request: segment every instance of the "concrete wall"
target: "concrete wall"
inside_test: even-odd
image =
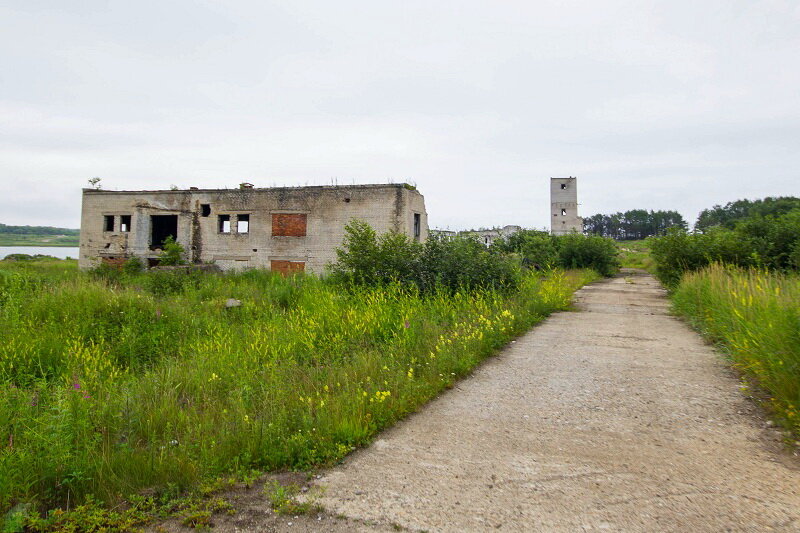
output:
[[[581,233],[583,232],[583,219],[578,216],[577,187],[576,178],[570,177],[568,178],[551,178],[550,188],[551,204],[551,233],[554,235],[561,235],[568,234],[574,231]]]
[[[102,259],[137,256],[147,261],[156,259],[161,251],[152,248],[152,215],[177,215],[177,240],[187,251],[187,260],[194,262],[214,262],[224,269],[249,268],[302,263],[306,271],[322,273],[326,265],[336,259],[335,250],[343,241],[345,225],[355,218],[366,221],[379,233],[395,230],[424,241],[429,233],[423,195],[401,184],[307,187],[262,189],[152,191],[108,191],[84,189],[82,214],[79,263],[82,268],[92,267]],[[305,215],[306,236],[273,236],[273,215]],[[240,215],[249,215],[248,233],[237,233],[237,220]],[[219,226],[220,214],[230,217],[230,233],[221,233]],[[120,231],[121,215],[132,216],[130,232]],[[114,216],[114,231],[104,231],[104,216]],[[419,235],[415,236],[415,215],[419,215]],[[303,217],[285,217],[297,221]],[[204,214],[203,205],[209,206]]]

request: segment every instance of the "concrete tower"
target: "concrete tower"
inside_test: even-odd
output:
[[[551,178],[551,233],[554,235],[564,235],[575,231],[579,233],[583,233],[583,219],[578,216],[577,190],[576,177],[570,177],[568,178]]]

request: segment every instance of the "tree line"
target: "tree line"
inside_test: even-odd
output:
[[[728,203],[724,206],[716,205],[701,212],[695,225],[695,231],[706,232],[710,227],[719,226],[732,229],[741,221],[753,217],[778,217],[796,209],[800,209],[800,198],[794,197],[767,197],[763,199],[750,200],[744,199]]]
[[[664,234],[670,228],[675,227],[686,229],[687,225],[681,214],[676,211],[650,211],[642,209],[635,209],[624,212],[620,212],[608,215],[604,214],[598,214],[584,218],[584,232],[588,234],[611,238],[618,240],[636,240]]]
[[[31,235],[79,235],[80,231],[77,229],[60,228],[48,226],[13,226],[0,223],[0,234]]]

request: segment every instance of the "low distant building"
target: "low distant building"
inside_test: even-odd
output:
[[[102,262],[117,264],[136,256],[150,266],[157,265],[164,240],[171,236],[184,247],[187,261],[194,263],[214,263],[224,270],[258,267],[287,272],[298,271],[323,272],[326,265],[336,260],[335,250],[342,245],[346,225],[355,218],[367,222],[379,233],[394,231],[404,233],[414,240],[423,241],[428,237],[427,217],[423,196],[413,187],[405,184],[257,188],[244,183],[240,189],[204,189],[145,191],[111,191],[92,189],[83,189],[79,266],[88,269]]]
[[[474,237],[488,247],[492,245],[498,238],[507,238],[522,229],[519,225],[507,225],[502,228],[471,230],[460,232],[459,235]]]
[[[433,238],[437,238],[444,241],[450,241],[456,238],[458,234],[457,231],[433,229],[429,229],[429,236]]]

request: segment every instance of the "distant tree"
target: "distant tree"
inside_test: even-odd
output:
[[[618,240],[637,240],[658,235],[662,235],[670,228],[676,227],[686,229],[687,225],[681,214],[676,211],[649,211],[642,209],[637,209],[608,215],[598,214],[584,218],[584,230],[586,234],[606,237]]]
[[[60,228],[48,226],[11,226],[0,223],[0,234],[34,235],[79,235],[79,230],[77,229]]]
[[[103,179],[99,177],[95,177],[88,179],[88,182],[92,188],[96,189],[100,189],[100,181]]]
[[[695,231],[706,232],[710,227],[718,226],[733,229],[738,222],[752,216],[780,216],[800,207],[800,198],[794,197],[768,197],[763,199],[753,200],[743,199],[728,203],[724,206],[716,205],[709,209],[702,210],[695,225]]]

